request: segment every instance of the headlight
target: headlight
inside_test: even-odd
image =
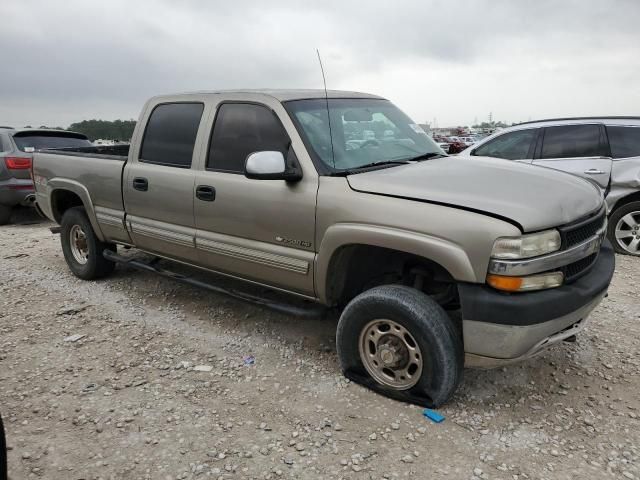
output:
[[[557,251],[561,246],[561,238],[558,230],[549,230],[547,231],[515,237],[506,237],[498,238],[494,243],[491,257],[498,259],[523,259],[537,256]]]

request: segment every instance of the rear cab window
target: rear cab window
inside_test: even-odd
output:
[[[543,159],[566,158],[589,157],[609,156],[609,154],[601,125],[597,124],[582,124],[580,125],[568,125],[549,127],[545,128],[543,143],[540,158]]]
[[[155,107],[149,117],[142,142],[138,161],[145,163],[150,163],[180,168],[190,168],[197,134],[200,124],[204,107],[203,103],[189,102],[191,103],[174,103],[160,104]]]
[[[612,158],[621,158],[640,157],[640,126],[609,126],[606,127],[610,145]]]
[[[540,129],[535,128],[512,131],[505,133],[493,139],[473,150],[472,156],[483,156],[514,160],[532,159],[533,153],[533,149],[539,130]]]
[[[246,159],[252,153],[260,151],[280,151],[286,159],[291,144],[289,137],[277,116],[272,110],[263,105],[248,103],[222,103],[218,108],[211,136],[206,166],[208,170],[213,170],[234,173],[244,173]]]
[[[23,152],[28,148],[32,148],[35,150],[85,147],[93,146],[86,136],[78,133],[58,131],[22,131],[14,134],[13,139],[18,149]]]

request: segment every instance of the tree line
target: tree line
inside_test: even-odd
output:
[[[111,121],[95,120],[86,120],[72,124],[66,129],[59,127],[50,127],[43,125],[36,128],[44,129],[66,130],[84,134],[92,141],[99,139],[122,141],[129,142],[132,136],[136,124],[136,120],[117,120]],[[33,128],[30,124],[24,128]]]
[[[95,120],[86,120],[71,124],[67,130],[84,134],[92,140],[101,139],[124,141],[128,142],[131,138],[136,124],[136,120],[117,120],[111,121]]]

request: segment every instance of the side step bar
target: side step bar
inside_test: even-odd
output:
[[[158,256],[148,263],[131,258],[124,257],[110,250],[103,250],[103,257],[113,262],[130,266],[139,270],[155,273],[161,276],[169,278],[217,293],[221,294],[246,302],[265,307],[284,314],[312,318],[316,318],[321,317],[326,314],[328,309],[326,307],[315,305],[307,308],[299,307],[275,301],[236,290],[224,288],[208,283],[174,272],[153,265],[159,260]]]

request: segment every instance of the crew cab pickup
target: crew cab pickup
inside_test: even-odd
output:
[[[606,210],[601,192],[592,183],[562,172],[494,159],[449,159],[421,128],[389,101],[373,95],[339,91],[265,90],[183,94],[155,97],[147,102],[138,121],[127,156],[81,148],[35,153],[33,169],[37,205],[47,217],[60,224],[62,250],[69,268],[77,276],[87,280],[107,276],[118,260],[117,246],[133,247],[161,258],[177,261],[284,291],[341,311],[337,332],[337,348],[343,372],[351,379],[390,396],[432,406],[446,402],[460,382],[464,366],[492,367],[528,358],[582,330],[589,314],[605,296],[614,270],[614,251],[605,239]]]

